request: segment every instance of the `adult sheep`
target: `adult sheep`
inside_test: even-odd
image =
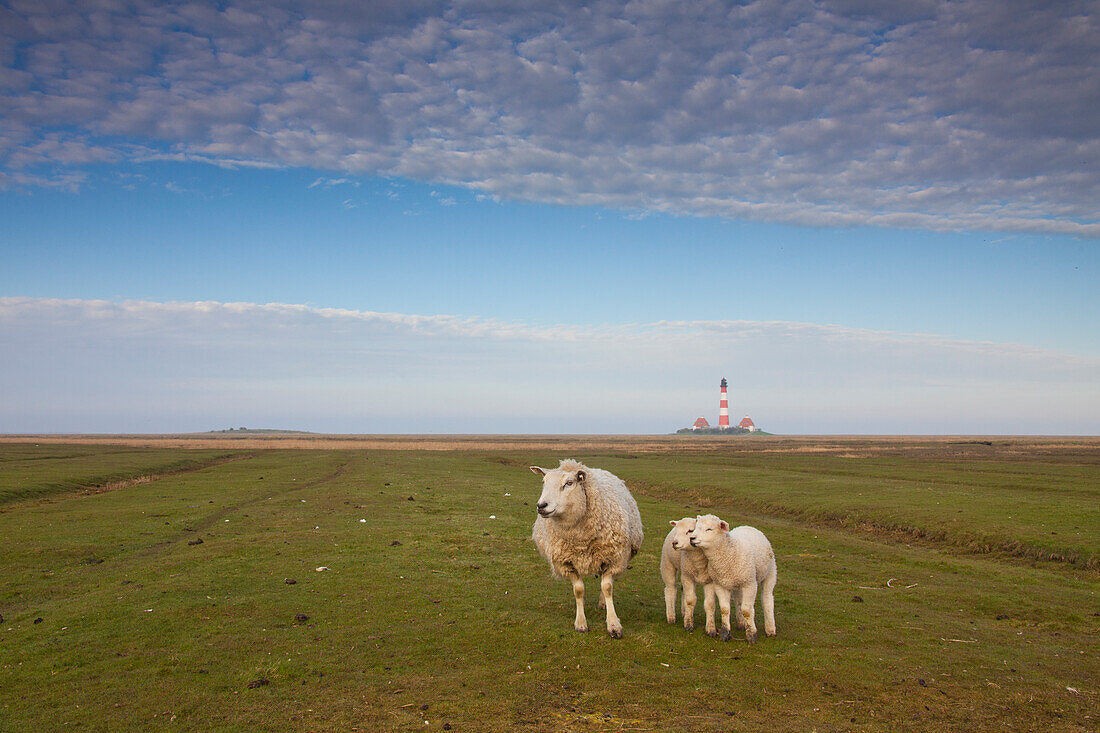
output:
[[[643,538],[643,528],[637,504],[622,480],[607,471],[589,468],[574,460],[563,460],[557,469],[546,469],[531,465],[530,470],[543,476],[543,489],[537,505],[538,516],[533,526],[532,537],[541,555],[548,561],[553,575],[571,581],[576,602],[575,631],[587,633],[588,627],[584,609],[584,576],[591,575],[599,576],[601,589],[600,606],[606,608],[606,626],[611,638],[622,638],[622,626],[613,604],[613,581],[620,576],[639,549]]]

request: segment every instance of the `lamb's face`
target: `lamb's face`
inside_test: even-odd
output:
[[[572,513],[578,502],[583,506],[584,498],[583,484],[586,478],[585,472],[581,470],[576,471],[546,470],[532,465],[531,471],[543,474],[543,489],[537,505],[538,514],[544,518],[559,517]]]
[[[697,517],[695,525],[689,536],[691,546],[703,549],[713,546],[729,531],[729,524],[712,514]]]
[[[690,546],[690,534],[695,528],[697,519],[693,517],[686,517],[682,519],[670,521],[670,524],[675,527],[675,531],[672,535],[672,539],[671,544],[674,549],[683,550]]]

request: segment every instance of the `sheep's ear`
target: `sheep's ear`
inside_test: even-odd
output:
[[[586,473],[582,470],[578,470],[576,475],[576,479],[577,483],[583,483],[586,478]]]
[[[533,466],[529,466],[529,470],[535,473],[542,475],[546,475],[546,470],[537,466],[531,465]]]
[[[730,528],[728,523],[726,522],[727,521],[721,520],[719,526],[722,531],[729,531]]]
[[[678,521],[676,520],[670,520],[669,524],[674,527],[678,525]]]

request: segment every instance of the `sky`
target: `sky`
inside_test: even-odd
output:
[[[1095,3],[994,1],[522,2],[274,2],[0,2],[0,432],[190,432],[241,426],[349,433],[670,433],[702,416],[716,423],[719,379],[730,380],[730,413],[779,434],[1098,434],[1100,428],[1100,88],[1100,23]]]

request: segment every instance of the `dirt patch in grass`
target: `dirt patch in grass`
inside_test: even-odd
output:
[[[255,456],[251,454],[239,454],[217,458],[172,469],[142,475],[131,478],[82,487],[77,490],[79,494],[87,496],[128,488],[138,485],[150,483],[169,476],[173,476],[191,472],[219,465],[233,461],[250,459]]]
[[[168,477],[189,473],[231,462],[245,460],[254,457],[252,453],[222,453],[199,457],[180,457],[163,463],[150,465],[151,459],[142,460],[139,467],[118,465],[109,473],[92,474],[94,467],[67,467],[64,474],[49,478],[47,472],[40,478],[25,481],[20,479],[9,488],[0,487],[0,506],[24,500],[48,499],[61,495],[91,496],[149,483]]]

